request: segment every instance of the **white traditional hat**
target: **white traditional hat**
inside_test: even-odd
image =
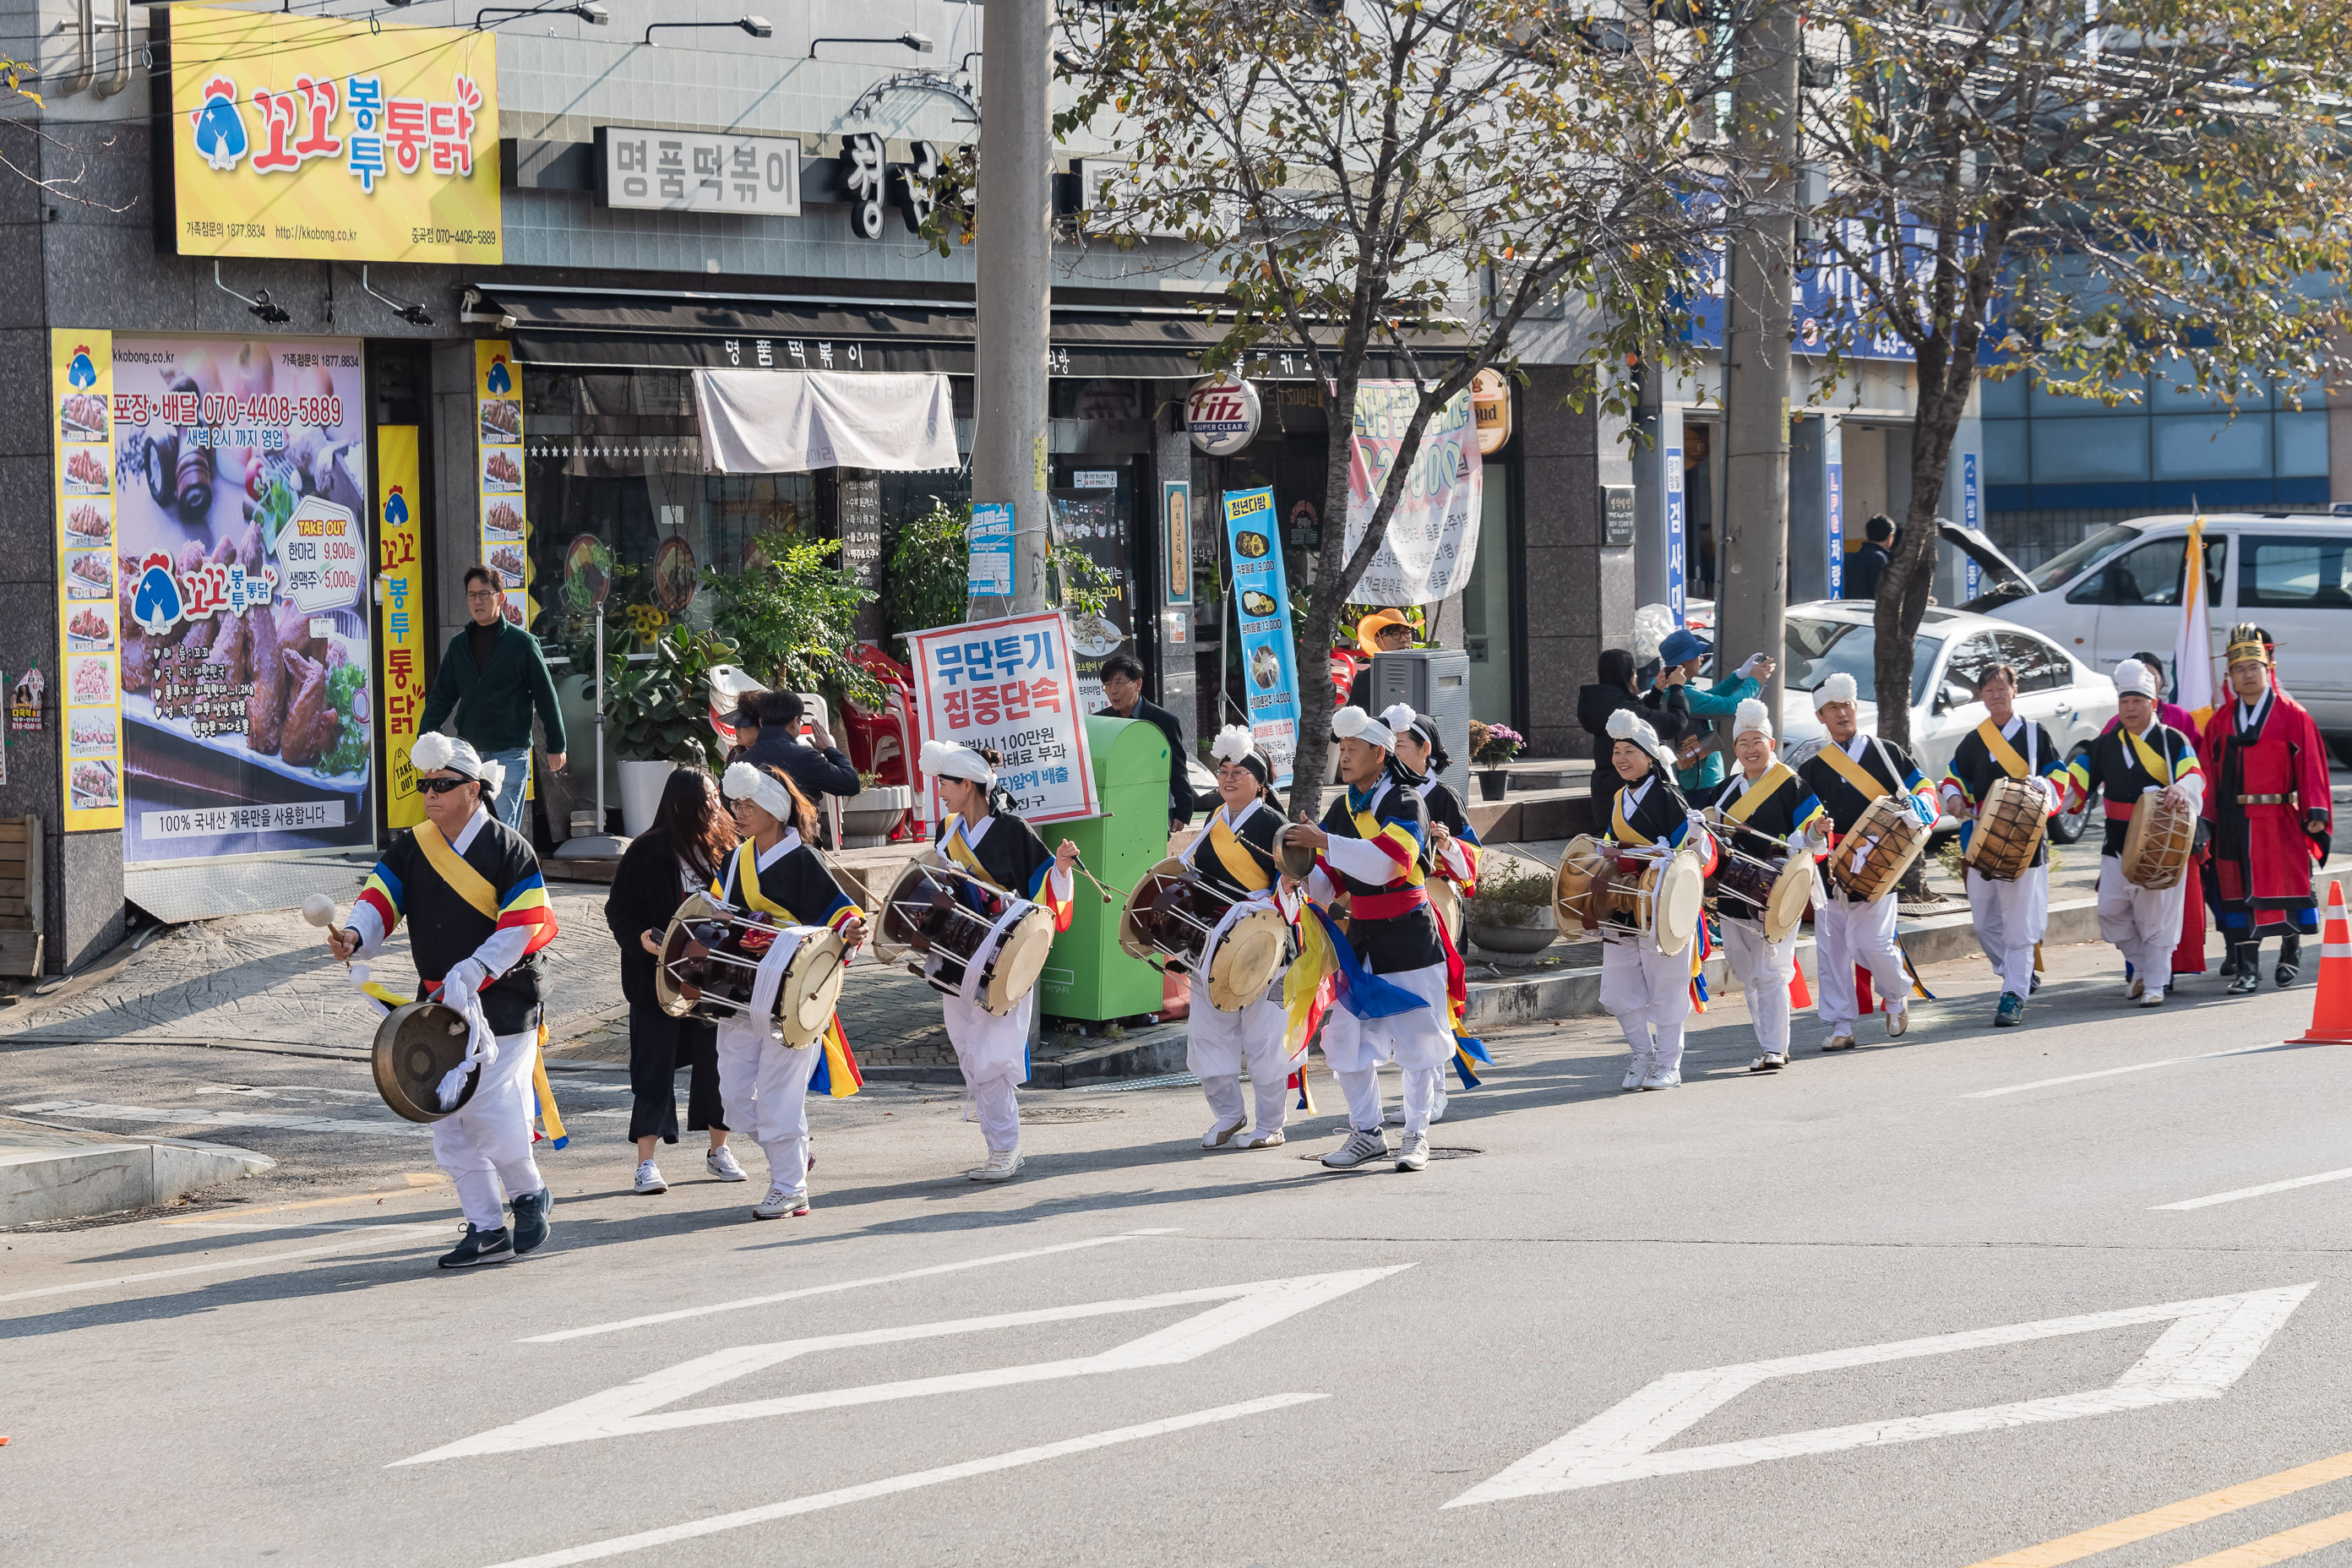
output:
[[[483,759],[469,742],[437,731],[428,731],[419,736],[412,747],[410,758],[413,768],[421,775],[448,770],[480,782],[485,795],[494,795],[501,789],[505,776],[504,764]]]
[[[1228,725],[1222,728],[1212,745],[1211,753],[1214,761],[1233,763],[1250,771],[1263,785],[1269,781],[1271,766],[1265,755],[1256,749],[1252,731],[1240,725]]]
[[[2114,681],[2119,694],[2138,694],[2153,700],[2160,698],[2161,687],[2158,673],[2138,658],[2125,658],[2116,668]]]
[[[730,800],[749,799],[780,823],[793,823],[795,816],[790,791],[783,782],[772,773],[749,763],[740,760],[730,764],[723,776],[722,789]]]
[[[1358,739],[1384,750],[1394,750],[1394,733],[1387,725],[1372,718],[1360,708],[1350,705],[1340,709],[1335,716],[1332,723],[1333,734],[1341,739]]]
[[[1654,728],[1629,709],[1618,709],[1610,714],[1607,723],[1607,731],[1612,741],[1623,741],[1634,743],[1664,768],[1671,772],[1673,765],[1672,756],[1662,744]]]
[[[1822,708],[1833,703],[1854,704],[1858,702],[1858,685],[1850,673],[1839,672],[1829,676],[1814,692],[1814,701],[1817,712]]]
[[[1740,735],[1752,731],[1759,732],[1769,741],[1775,738],[1766,705],[1757,699],[1749,698],[1741,700],[1737,710],[1732,731],[1735,742]]]
[[[926,740],[922,748],[920,763],[922,773],[932,776],[961,777],[989,787],[994,784],[997,775],[985,759],[973,750],[957,743]]]

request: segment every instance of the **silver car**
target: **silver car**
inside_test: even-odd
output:
[[[1972,695],[1978,673],[1998,662],[2012,665],[2020,676],[2017,710],[2042,725],[2069,761],[2084,752],[2117,711],[2116,686],[2054,641],[2033,631],[1977,613],[1932,607],[1926,612],[1914,643],[1909,692],[1911,750],[1930,779],[1941,779],[1961,738],[1985,721],[1986,710]],[[1876,731],[1874,606],[1867,602],[1816,601],[1789,605],[1784,627],[1782,742],[1785,752],[1801,758],[1826,737],[1813,709],[1812,691],[1835,672],[1853,675],[1862,700],[1861,728]],[[2052,819],[2049,836],[2059,844],[2072,844],[2081,836],[2087,812],[2080,809]],[[1947,816],[1937,827],[1955,830],[1960,823]]]

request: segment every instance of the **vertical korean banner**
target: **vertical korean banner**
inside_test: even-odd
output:
[[[1161,484],[1161,546],[1164,616],[1163,640],[1171,646],[1187,645],[1190,640],[1193,612],[1192,538],[1190,483],[1186,480],[1163,480]]]
[[[377,429],[378,523],[377,537],[379,601],[382,605],[379,727],[383,739],[387,826],[394,829],[415,826],[424,816],[410,754],[427,689],[424,675],[425,643],[422,599],[421,524],[413,498],[420,496],[418,429],[409,426],[383,426]]]
[[[1832,415],[1823,419],[1826,554],[1829,565],[1828,598],[1842,599],[1845,564],[1843,482],[1843,424]]]
[[[922,737],[999,752],[999,783],[1011,793],[1020,814],[1034,824],[1097,816],[1083,711],[1076,700],[1068,623],[1060,610],[910,633]],[[934,780],[925,778],[927,816],[935,822],[942,816]]]
[[[530,595],[528,531],[522,468],[523,448],[522,388],[509,344],[502,340],[477,340],[478,461],[480,563],[492,570],[505,592],[504,613],[508,621],[529,629],[536,625],[538,605]],[[536,799],[534,772],[527,768],[524,784],[525,799]]]
[[[52,331],[53,404],[58,433],[55,493],[58,528],[59,721],[66,763],[63,822],[66,832],[121,828],[124,825],[119,663],[123,605],[119,602],[111,411],[114,380],[112,336],[109,331]]]
[[[1232,563],[1232,579],[1240,627],[1243,680],[1254,738],[1274,763],[1277,788],[1290,785],[1299,723],[1294,638],[1282,554],[1275,537],[1276,521],[1271,487],[1225,494],[1223,503]]]
[[[1462,590],[1475,562],[1483,508],[1483,468],[1476,422],[1466,388],[1438,411],[1426,426],[1403,493],[1392,512],[1383,540],[1350,597],[1352,603],[1401,607],[1435,604]],[[1359,385],[1351,439],[1346,547],[1351,555],[1367,531],[1420,402],[1420,388],[1411,381],[1364,381]]]

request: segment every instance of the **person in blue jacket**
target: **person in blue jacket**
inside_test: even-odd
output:
[[[1742,700],[1756,697],[1773,672],[1775,662],[1762,653],[1754,654],[1736,671],[1706,687],[1696,684],[1702,664],[1714,650],[1709,641],[1685,627],[1669,634],[1660,645],[1660,658],[1664,668],[1658,680],[1668,708],[1682,708],[1699,720],[1735,717]],[[1720,745],[1713,745],[1691,766],[1676,768],[1677,783],[1685,790],[1717,787],[1727,776]],[[1691,733],[1712,739],[1712,724],[1693,727]]]

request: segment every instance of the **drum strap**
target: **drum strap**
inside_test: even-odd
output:
[[[1866,800],[1874,800],[1894,793],[1892,786],[1877,778],[1847,753],[1843,747],[1832,742],[1822,746],[1818,754]]]
[[[2029,762],[1988,718],[1979,724],[1977,732],[1995,764],[2011,778],[2022,778],[2030,775],[2033,770]],[[2023,731],[2030,748],[2035,744],[2032,731],[2029,727]]]
[[[1778,790],[1781,784],[1795,776],[1791,769],[1776,760],[1772,766],[1746,788],[1740,798],[1729,807],[1727,814],[1734,822],[1745,824]]]
[[[1652,845],[1654,840],[1632,826],[1624,813],[1623,803],[1626,791],[1621,788],[1612,805],[1612,836],[1619,844],[1641,846]]]
[[[1203,837],[1228,877],[1239,887],[1251,890],[1261,890],[1272,885],[1273,879],[1266,868],[1253,857],[1252,849],[1235,830],[1239,824],[1228,826],[1222,812],[1213,817]],[[1253,812],[1244,813],[1244,822],[1258,806],[1259,803],[1252,802]]]
[[[951,831],[940,840],[940,846],[952,861],[988,885],[1002,889],[1003,886],[983,866],[972,847],[967,843],[960,832]]]
[[[497,893],[486,878],[463,858],[429,819],[419,821],[412,830],[415,841],[438,877],[467,904],[492,921],[499,920],[500,908]]]

